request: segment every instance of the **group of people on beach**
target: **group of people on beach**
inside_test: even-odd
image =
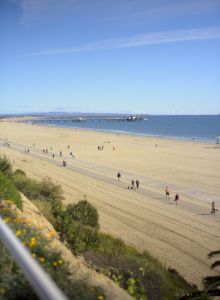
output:
[[[98,146],[97,149],[98,151],[103,150],[104,150],[104,146],[102,145],[103,146]]]
[[[133,178],[131,181],[131,185],[128,186],[128,189],[133,190],[138,190],[140,185],[140,183],[138,179],[134,180]],[[215,216],[215,213],[219,210],[215,207],[215,203],[214,200],[211,204],[211,210],[210,214]],[[169,186],[166,186],[165,191],[165,197],[170,200],[170,191],[168,187]],[[177,206],[178,202],[179,204],[180,197],[178,193],[176,193],[174,197],[174,200]],[[122,176],[120,172],[118,172],[117,175],[118,182],[120,180]],[[10,144],[8,142],[4,142],[3,145],[3,146],[8,147],[10,147]],[[63,159],[62,164],[64,167],[67,166],[67,163],[65,159]],[[25,154],[29,154],[30,153],[30,149],[29,148],[24,150]],[[48,154],[48,150],[47,148],[42,150],[43,154]],[[98,150],[103,150],[104,148],[103,144],[102,146],[98,146]],[[61,158],[63,155],[62,151],[60,150],[59,154]],[[70,156],[72,156],[74,158],[73,152],[70,151]],[[68,151],[70,149],[70,145],[68,145],[67,147]],[[52,155],[53,159],[55,156],[54,152]],[[113,145],[113,150],[115,150],[115,148]],[[51,149],[52,151],[52,146]],[[155,146],[157,146],[156,144]]]
[[[133,179],[132,178],[131,185],[132,186],[128,186],[128,189],[133,189],[131,190],[137,189],[138,191],[140,183],[138,179],[136,181]],[[219,210],[215,208],[215,203],[213,200],[211,210],[211,215],[214,215],[215,217],[215,213]],[[170,191],[168,187],[169,186],[166,186],[165,191],[165,195],[166,199],[170,199]],[[176,205],[178,205],[180,198],[179,194],[177,192],[174,197],[174,202],[175,200]],[[118,181],[119,181],[121,177],[121,173],[119,172],[118,171],[117,176]]]
[[[43,154],[48,154],[48,149],[43,149]]]
[[[215,202],[213,201],[211,205],[211,215],[214,215],[215,217],[215,213],[219,210],[215,208]],[[165,188],[165,193],[166,199],[170,199],[170,189],[169,191],[168,187]],[[176,193],[174,199],[174,200],[176,203],[177,205],[178,203],[178,202],[180,199],[179,195],[180,194]]]
[[[170,199],[170,191],[168,187],[165,188],[165,193],[166,199]],[[179,194],[177,193],[176,192],[174,199],[174,200],[176,203],[177,206],[179,200],[180,200]]]
[[[131,181],[131,186],[128,186],[128,189],[137,189],[138,191],[140,183],[138,179],[135,181],[133,178]]]
[[[128,189],[137,189],[138,191],[140,183],[138,179],[136,181],[133,179],[132,178],[131,185],[132,186],[128,186]],[[119,171],[117,174],[118,181],[119,181],[121,177],[121,173]]]
[[[48,154],[49,152],[47,148],[42,150],[43,154]],[[65,158],[62,163],[63,166],[66,166],[67,164]],[[74,158],[74,155],[72,151],[70,151],[69,155],[73,158]],[[60,149],[59,154],[59,156],[62,157],[63,157],[63,153]],[[55,156],[55,153],[52,153],[52,158],[55,158],[56,154]],[[67,145],[67,149],[69,150],[70,149],[70,145]],[[52,150],[52,147],[49,148]],[[25,149],[25,153],[26,155],[26,151]],[[29,154],[29,150],[27,150],[28,152]],[[58,154],[56,155],[58,156]]]
[[[10,147],[10,144],[7,142],[6,142],[2,144],[4,145],[2,146],[9,147]]]
[[[69,155],[74,159],[75,156],[74,155],[72,151],[70,151]],[[64,167],[67,166],[67,163],[65,159],[63,161],[63,165]],[[60,157],[64,156],[63,155],[61,149],[60,152]],[[67,145],[67,149],[70,150],[70,145]]]
[[[99,151],[104,150],[104,146],[103,145],[99,146],[98,144],[97,149]],[[113,151],[115,151],[115,146],[112,146]],[[110,141],[106,142],[109,143],[110,143]],[[104,143],[106,143],[105,141]]]

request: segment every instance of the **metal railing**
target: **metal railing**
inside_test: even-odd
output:
[[[50,277],[42,268],[38,263],[31,255],[29,252],[22,244],[12,231],[3,221],[0,216],[0,238],[3,242],[5,246],[21,268],[27,279],[40,299],[45,300],[69,300],[58,287]]]

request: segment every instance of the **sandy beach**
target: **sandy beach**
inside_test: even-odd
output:
[[[13,163],[15,168],[21,168],[31,177],[37,178],[50,177],[53,181],[62,185],[66,203],[77,202],[85,197],[99,210],[101,230],[110,233],[141,250],[147,250],[165,266],[176,269],[187,281],[201,285],[201,279],[205,276],[217,273],[210,270],[211,261],[207,257],[208,252],[220,249],[220,148],[213,144],[144,137],[91,131],[26,124],[5,121],[0,123],[0,153],[5,154]],[[137,191],[128,189],[132,179],[140,181],[140,187]],[[212,201],[215,201],[218,211],[215,216],[210,215]],[[170,199],[166,199],[164,190],[167,185],[170,189],[171,195]],[[174,196],[178,192],[180,196],[179,204],[175,205]],[[6,138],[11,147],[4,147],[2,141]],[[116,176],[119,171],[122,176],[119,182]],[[62,166],[63,159],[67,161],[67,167]],[[48,149],[48,154],[43,154],[42,149]],[[97,146],[103,146],[103,150],[97,150]],[[31,150],[29,154],[24,154],[27,149]],[[74,158],[70,155],[70,151],[74,154]],[[62,157],[58,154],[62,151]]]

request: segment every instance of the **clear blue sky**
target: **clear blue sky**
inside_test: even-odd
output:
[[[220,0],[83,0],[0,0],[0,113],[47,112],[45,111],[118,112],[161,114],[213,114],[220,113]]]

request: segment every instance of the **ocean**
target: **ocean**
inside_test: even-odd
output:
[[[178,115],[172,116],[153,116],[147,116],[147,120],[134,121],[130,122],[120,122],[103,120],[93,119],[89,119],[85,122],[73,122],[69,116],[64,120],[56,120],[48,121],[53,118],[45,117],[43,124],[46,124],[53,126],[64,127],[79,128],[100,131],[105,131],[117,133],[131,134],[147,136],[161,137],[179,139],[200,141],[212,143],[216,143],[216,137],[220,136],[220,115],[206,115],[198,116],[186,115],[182,116]],[[42,124],[43,120],[35,120],[34,123]]]

